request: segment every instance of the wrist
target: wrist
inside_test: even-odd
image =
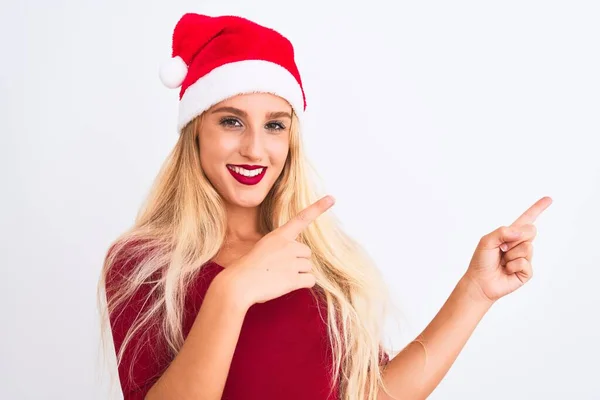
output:
[[[227,269],[218,273],[211,283],[207,292],[207,296],[210,295],[214,296],[231,312],[245,314],[252,304],[243,297],[241,292],[238,288],[235,277],[228,273]]]
[[[465,274],[459,281],[457,285],[457,290],[464,296],[469,298],[469,300],[478,305],[489,308],[496,302],[491,299],[486,295],[477,281],[472,277],[468,274]]]

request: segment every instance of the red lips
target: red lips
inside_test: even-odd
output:
[[[238,165],[230,164],[231,166],[235,166],[243,168],[249,170],[253,170],[261,168],[265,168],[264,166],[256,165],[248,165],[244,164]]]
[[[239,165],[230,165],[233,166],[240,167],[244,168],[248,170],[254,170],[258,169],[263,168],[260,174],[253,176],[246,176],[239,173],[233,170],[228,166],[227,169],[234,178],[239,182],[245,185],[254,185],[260,182],[264,176],[266,172],[267,168],[261,166]]]

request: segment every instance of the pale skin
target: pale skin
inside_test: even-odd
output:
[[[225,201],[227,213],[226,243],[214,260],[225,268],[211,283],[199,312],[182,348],[165,372],[147,394],[146,399],[217,400],[221,397],[245,314],[252,304],[274,298],[296,289],[312,287],[315,283],[314,277],[308,272],[310,248],[287,239],[291,233],[286,231],[297,224],[293,221],[264,237],[258,230],[258,208],[282,170],[289,150],[290,106],[284,99],[268,94],[248,94],[234,97],[216,105],[206,112],[198,137],[202,169]],[[226,166],[230,164],[247,164],[268,167],[265,176],[257,185],[247,187],[234,180]],[[325,206],[324,200],[312,208]]]
[[[534,223],[538,217],[552,202],[552,198],[544,197],[536,202],[510,225],[501,227],[482,237],[474,253],[469,266],[442,308],[421,334],[390,361],[384,372],[384,381],[391,395],[398,399],[426,399],[445,376],[481,319],[498,299],[518,289],[531,279],[533,272],[531,262],[533,254],[532,243],[537,233]],[[392,398],[381,392],[377,398],[387,400]]]
[[[291,107],[284,99],[268,94],[249,94],[237,96],[217,104],[205,113],[202,129],[198,136],[202,169],[225,201],[227,208],[227,245],[215,260],[221,265],[225,266],[251,249],[262,236],[257,227],[258,208],[282,171],[289,151],[289,133],[291,122]],[[233,179],[226,167],[227,164],[247,164],[267,167],[266,175],[257,185],[246,186]],[[254,221],[254,225],[247,222]]]
[[[211,283],[201,308],[181,350],[164,374],[147,394],[147,399],[196,399],[217,400],[221,397],[244,317],[250,306],[279,297],[291,291],[315,286],[315,279],[311,272],[311,249],[295,240],[304,229],[334,205],[335,201],[331,196],[325,196],[301,212],[283,226],[265,235],[258,231],[258,207],[283,169],[289,149],[290,106],[284,99],[268,94],[248,94],[234,97],[215,106],[207,112],[201,131],[198,135],[202,168],[225,201],[227,210],[227,242],[214,260],[225,268]],[[424,399],[433,391],[451,366],[479,321],[496,300],[515,290],[531,278],[532,242],[536,234],[533,222],[550,203],[552,199],[545,197],[536,203],[509,227],[500,228],[482,238],[464,275],[440,311],[419,337],[391,360],[384,372],[384,380],[391,394],[398,399]],[[245,186],[234,180],[226,169],[228,164],[245,164],[267,166],[267,173],[259,185]],[[510,227],[522,231],[522,236],[516,237],[508,234]],[[381,392],[378,399],[391,399]],[[508,246],[505,252],[499,248],[505,242]]]

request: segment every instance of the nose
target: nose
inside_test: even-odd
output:
[[[240,148],[240,154],[246,158],[254,162],[261,161],[264,157],[265,150],[263,140],[262,130],[254,127],[249,127],[244,131],[243,135]]]

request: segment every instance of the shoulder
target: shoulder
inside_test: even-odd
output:
[[[106,298],[106,307],[108,315],[116,340],[123,339],[143,314],[151,309],[156,300],[155,291],[159,271],[147,262],[153,257],[147,245],[137,242],[127,242],[123,243],[117,243],[110,247],[107,253],[104,266],[104,290]]]
[[[104,273],[105,287],[108,292],[127,283],[140,265],[150,257],[152,252],[152,247],[148,241],[136,240],[138,241],[118,241],[112,244],[108,250],[104,262]]]
[[[154,257],[148,247],[137,243],[117,243],[108,250],[105,261],[105,286],[108,314],[114,347],[118,362],[118,370],[121,386],[126,399],[133,398],[146,392],[166,367],[170,359],[160,332],[160,315],[152,311],[157,301],[154,288],[156,284],[153,274],[146,272],[149,257]]]

